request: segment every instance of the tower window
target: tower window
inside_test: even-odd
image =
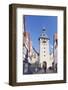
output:
[[[44,52],[45,54],[45,51]]]
[[[42,35],[45,36],[45,34]]]
[[[43,41],[43,43],[46,43],[46,41]]]
[[[44,56],[45,58],[45,55]]]

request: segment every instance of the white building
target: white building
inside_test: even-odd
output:
[[[50,65],[50,60],[49,47],[49,39],[47,35],[46,34],[46,30],[44,28],[41,34],[39,39],[40,49],[40,57],[39,55],[40,59],[41,68],[43,65],[44,60],[47,64],[47,69]]]
[[[54,67],[52,65],[54,61],[53,53],[54,52],[50,53],[50,58],[49,63],[50,67]]]
[[[54,35],[54,70],[57,70],[57,56],[58,44],[58,37],[56,32]]]

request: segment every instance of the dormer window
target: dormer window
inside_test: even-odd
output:
[[[42,35],[45,36],[45,34]]]

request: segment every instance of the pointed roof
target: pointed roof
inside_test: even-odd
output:
[[[49,38],[47,34],[46,35],[46,30],[43,26],[42,32],[40,36],[40,38],[50,39]]]

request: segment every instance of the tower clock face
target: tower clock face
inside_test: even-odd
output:
[[[45,45],[46,45],[47,41],[46,40],[42,40],[42,44]]]
[[[46,43],[45,39],[44,41],[43,39],[42,43]]]

